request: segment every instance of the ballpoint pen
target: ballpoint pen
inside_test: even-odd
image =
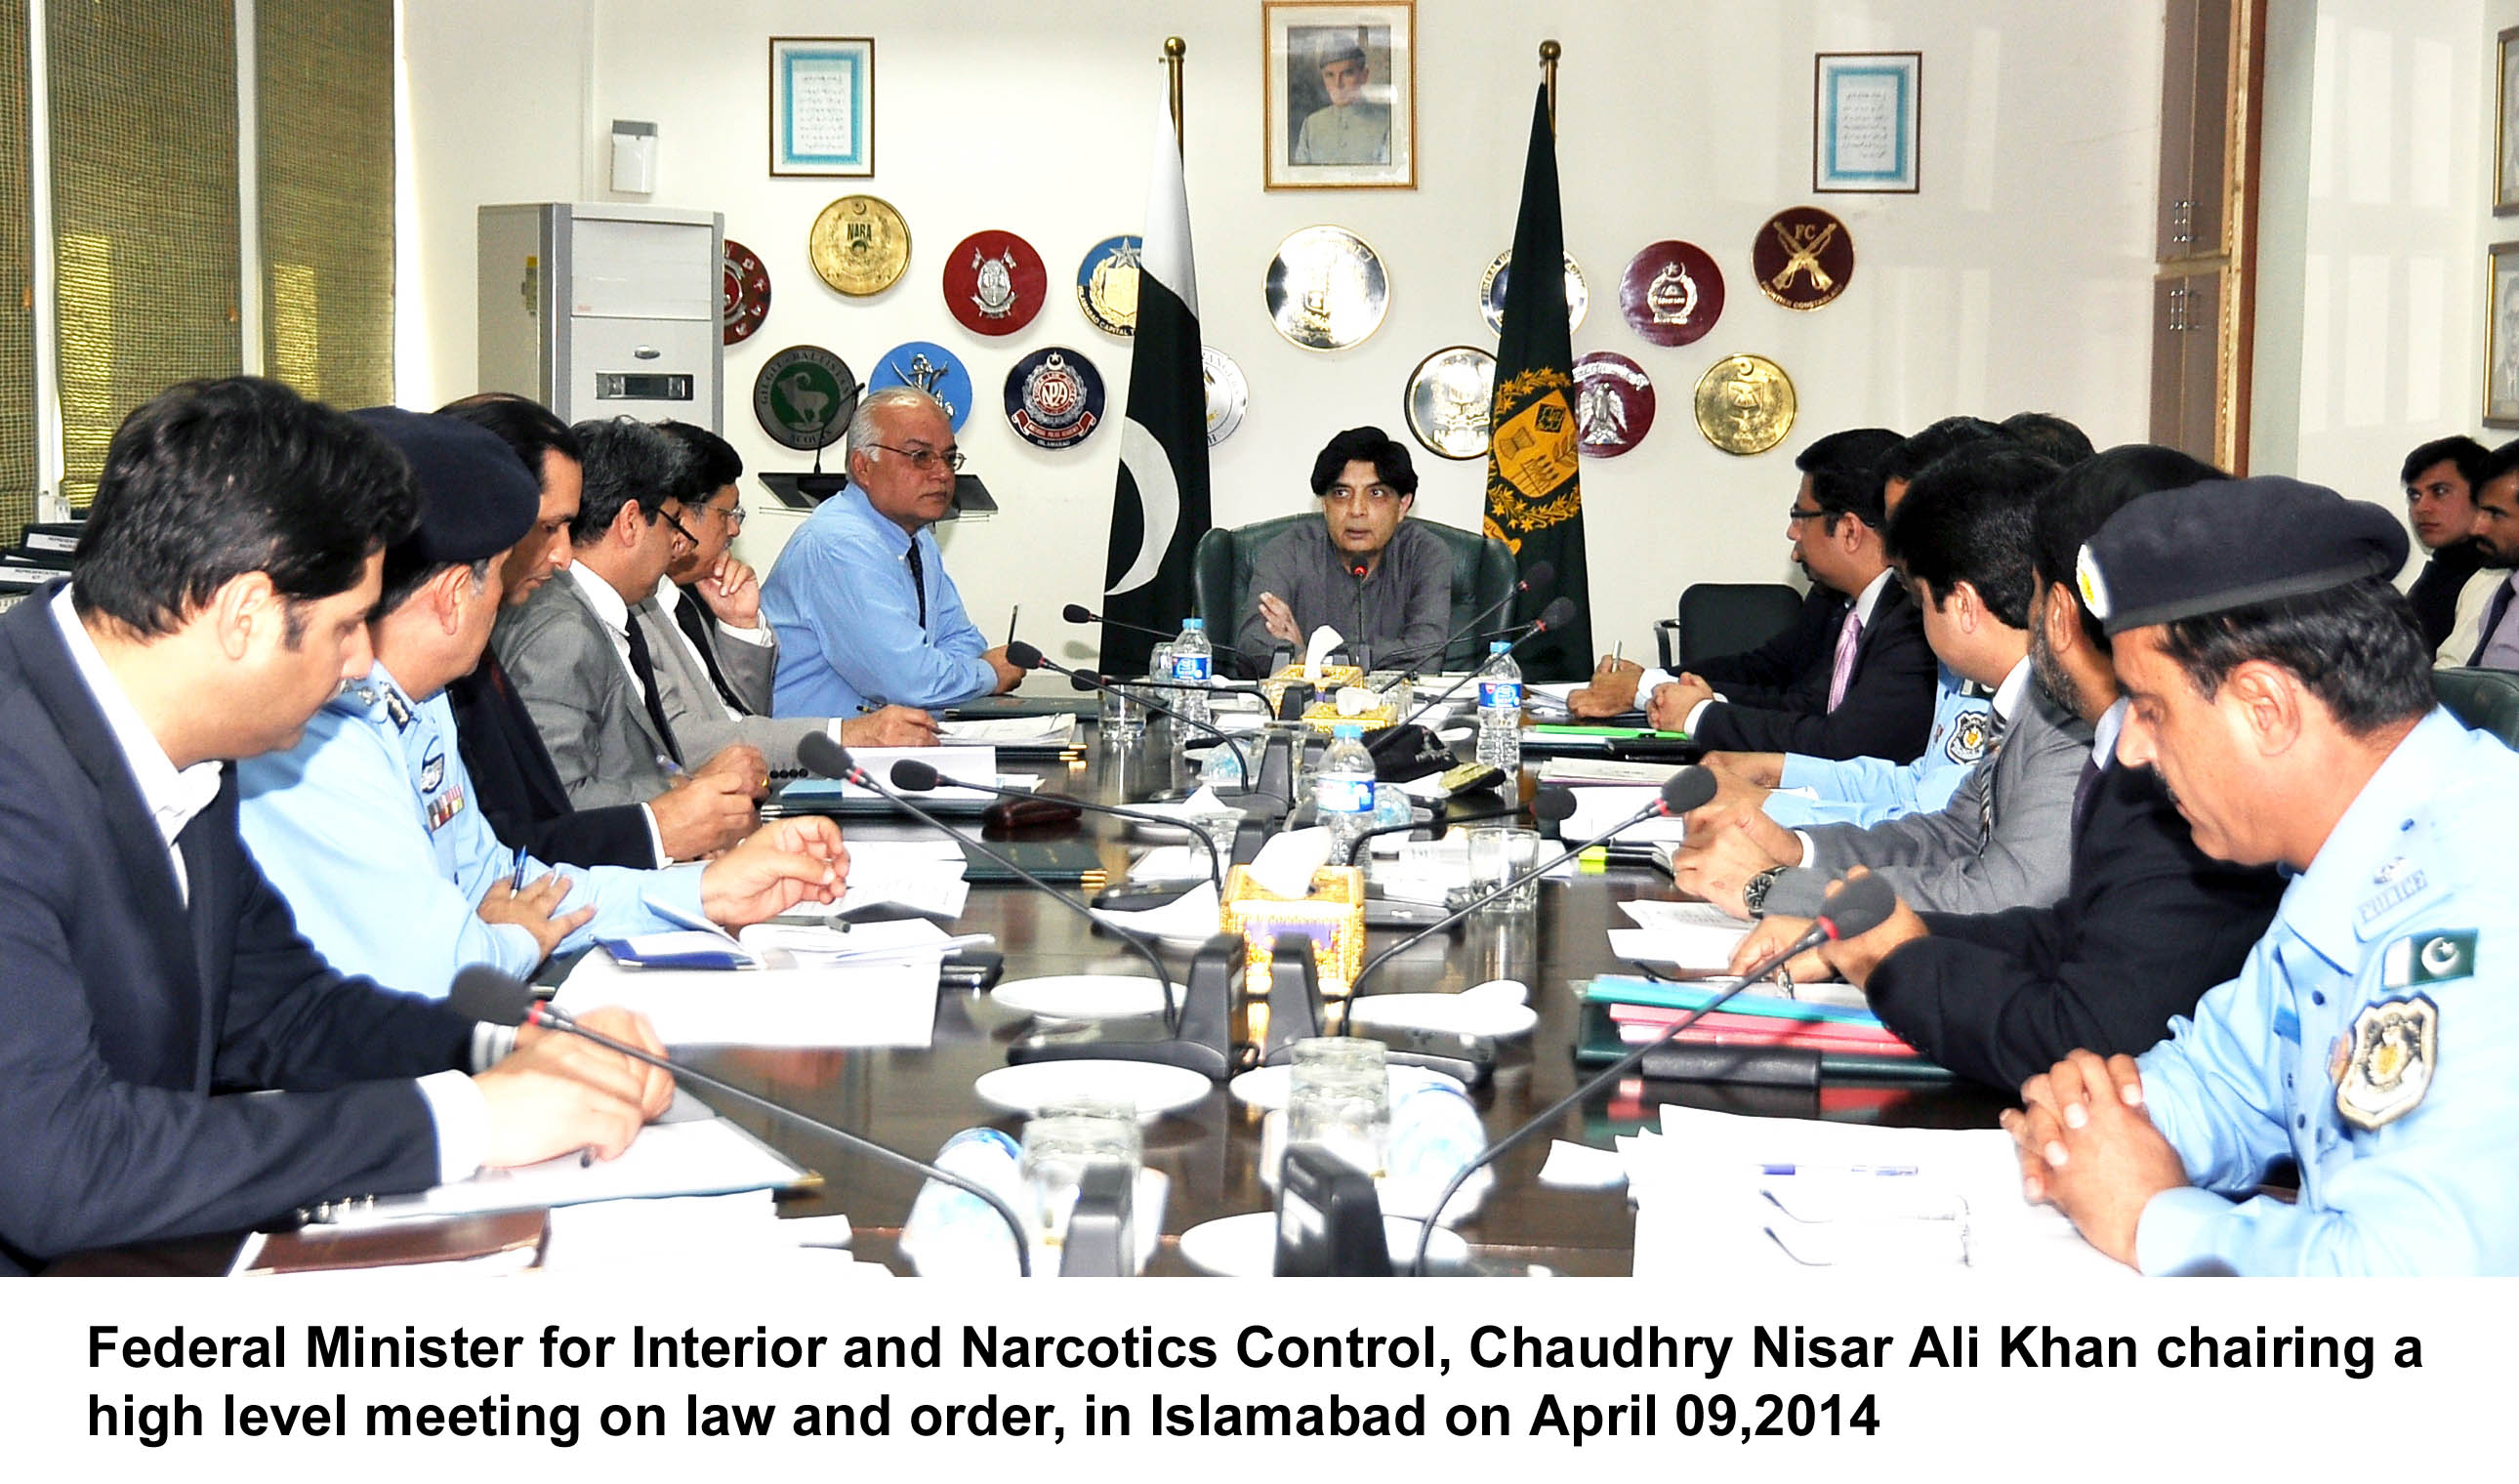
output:
[[[510,883],[510,897],[519,895],[525,880],[525,873],[528,857],[526,847],[519,845],[514,851]]]
[[[685,768],[668,755],[660,753],[655,756],[654,761],[658,767],[664,771],[671,778],[680,779],[686,776]]]

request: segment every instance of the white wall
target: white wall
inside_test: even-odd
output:
[[[1597,639],[1638,652],[1686,582],[1787,576],[1782,527],[1796,451],[1826,431],[1873,422],[1910,429],[1951,412],[2055,411],[2079,420],[2101,446],[2143,436],[2160,29],[2158,4],[2034,0],[1967,8],[1929,0],[1789,0],[1748,8],[1643,0],[1420,0],[1420,187],[1412,192],[1263,192],[1260,178],[1261,49],[1256,3],[862,4],[405,0],[416,225],[404,262],[404,402],[423,407],[472,388],[474,205],[591,192],[610,117],[655,120],[663,157],[655,204],[724,210],[729,234],[762,254],[776,285],[767,326],[728,356],[728,432],[753,468],[803,466],[758,432],[746,401],[766,356],[798,341],[828,345],[860,370],[906,338],[939,339],[972,368],[982,406],[960,439],[1006,510],[945,536],[954,574],[984,626],[1020,601],[1033,638],[1061,602],[1097,598],[1118,444],[1107,432],[1065,454],[1031,449],[992,411],[1006,370],[1026,351],[1061,342],[1085,352],[1124,401],[1127,351],[1060,298],[1021,334],[986,342],[950,320],[937,280],[945,248],[982,227],[1018,231],[1043,253],[1055,290],[1092,241],[1138,227],[1164,36],[1188,40],[1187,174],[1206,338],[1240,361],[1253,386],[1250,415],[1214,457],[1216,520],[1233,524],[1298,507],[1312,454],[1333,430],[1371,420],[1405,438],[1401,388],[1420,358],[1449,343],[1492,344],[1474,303],[1482,268],[1511,239],[1539,39],[1564,42],[1559,146],[1568,245],[1589,275],[1595,302],[1574,348],[1620,350],[1656,377],[1660,412],[1640,449],[1584,469]],[[876,176],[869,182],[771,180],[765,166],[767,36],[871,33],[876,43]],[[1922,195],[1811,196],[1812,53],[1867,49],[1922,51]],[[1393,280],[1390,317],[1372,340],[1332,356],[1293,348],[1268,326],[1260,293],[1265,265],[1286,233],[1319,221],[1348,225],[1378,246]],[[1667,236],[1703,244],[1725,269],[1728,308],[1711,335],[1682,350],[1646,345],[1614,313],[1615,282],[1638,247]],[[1807,316],[1769,304],[1747,278],[1750,236],[1773,210],[1818,198],[1849,222],[1860,263],[1844,297]],[[1798,384],[1802,417],[1783,447],[1746,460],[1717,453],[1694,431],[1690,390],[1707,366],[1737,350],[1773,357]],[[915,240],[906,277],[874,300],[846,300],[818,284],[803,251],[808,226],[829,198],[861,189],[900,207]],[[1422,515],[1477,525],[1484,470],[1420,454]],[[791,523],[765,517],[745,532],[745,553],[766,562]]]

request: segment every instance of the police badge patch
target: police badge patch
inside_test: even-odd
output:
[[[1990,712],[1985,711],[1971,711],[1959,715],[1945,748],[1946,755],[1954,764],[1972,764],[1983,759],[1990,744],[1992,732]]]
[[[2438,1009],[2429,996],[2419,994],[2369,1005],[2355,1020],[2335,1095],[2339,1114],[2355,1127],[2368,1132],[2404,1116],[2423,1101],[2437,1067]]]
[[[1046,449],[1068,448],[1083,442],[1102,421],[1105,404],[1104,386],[1097,370],[1084,356],[1068,347],[1048,347],[1026,356],[1009,371],[1003,389],[1004,414],[1017,433],[1035,446]]]

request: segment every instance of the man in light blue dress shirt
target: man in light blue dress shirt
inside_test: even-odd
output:
[[[822,503],[789,540],[763,587],[762,610],[780,645],[773,707],[774,716],[858,717],[890,705],[935,710],[1016,687],[1023,676],[971,623],[930,528],[950,510],[960,458],[945,410],[923,392],[902,386],[869,393],[849,425],[848,486]]]
[[[528,976],[552,953],[575,951],[598,938],[759,920],[800,900],[835,895],[847,862],[835,827],[820,819],[775,823],[708,864],[650,871],[603,865],[561,873],[502,844],[474,803],[443,686],[477,663],[501,603],[499,556],[532,525],[540,498],[534,482],[495,434],[454,418],[380,409],[354,415],[405,454],[420,475],[423,508],[419,529],[387,549],[382,596],[372,625],[376,663],[315,716],[297,745],[242,764],[242,834],[310,941],[342,973],[386,974],[402,988],[442,996],[462,968],[478,963]]]

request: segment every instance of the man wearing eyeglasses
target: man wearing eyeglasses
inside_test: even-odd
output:
[[[1453,573],[1452,555],[1439,537],[1406,521],[1419,483],[1407,450],[1378,427],[1362,426],[1340,432],[1319,452],[1311,475],[1311,488],[1322,503],[1322,523],[1304,523],[1274,540],[1258,554],[1248,590],[1255,594],[1252,611],[1243,618],[1234,644],[1245,656],[1261,657],[1280,646],[1303,650],[1310,632],[1323,625],[1336,629],[1360,662],[1386,667],[1437,663],[1445,641]]]
[[[787,543],[762,589],[761,609],[779,644],[773,715],[849,718],[873,715],[887,706],[937,709],[1014,688],[1023,677],[1000,647],[990,648],[967,615],[930,527],[949,511],[961,459],[949,416],[932,397],[914,388],[895,387],[869,393],[859,405],[849,428],[848,485],[818,507]]]

